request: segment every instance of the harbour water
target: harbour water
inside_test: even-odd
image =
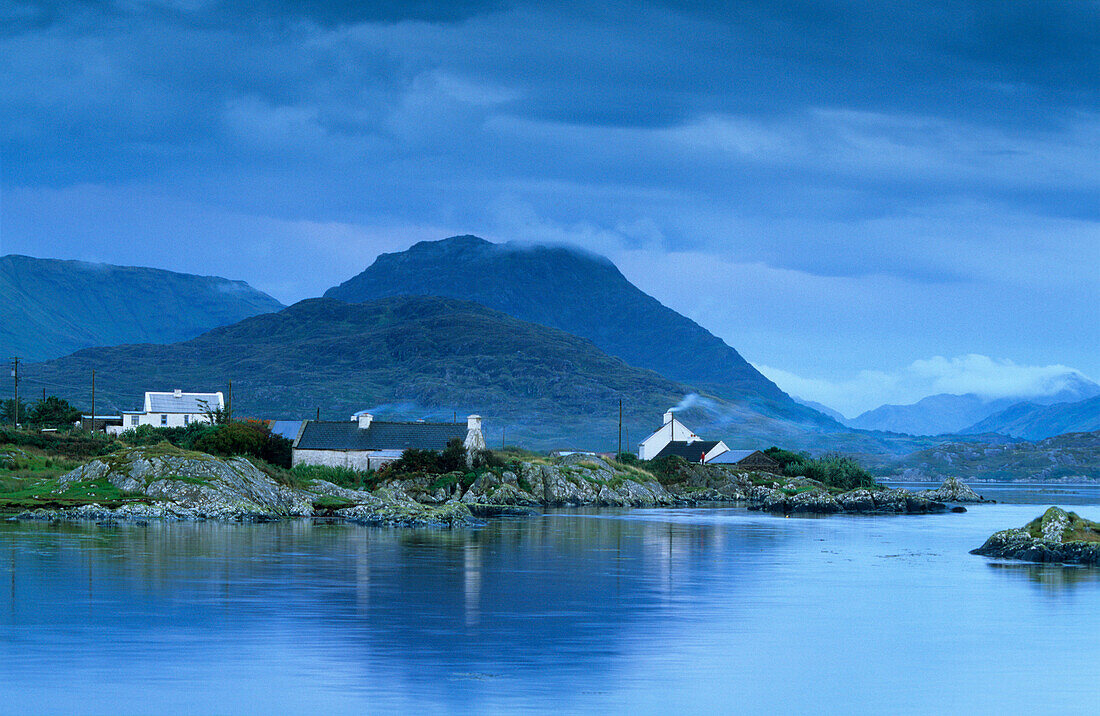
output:
[[[531,519],[498,520],[469,531],[397,530],[299,522],[251,525],[175,523],[107,527],[0,521],[0,713],[292,713],[576,711],[647,713],[1032,713],[1092,711],[1100,700],[1100,569],[999,563],[967,553],[997,529],[1023,525],[1053,503],[1100,521],[1100,488],[975,486],[999,504],[972,506],[966,514],[785,518],[734,508],[554,511]]]

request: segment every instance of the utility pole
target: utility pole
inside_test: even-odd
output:
[[[228,393],[225,408],[225,422],[228,424],[232,422],[232,382],[231,378],[228,382]]]
[[[14,399],[13,424],[16,428],[19,423],[19,363],[21,359],[18,357],[13,357],[11,374],[14,380]]]
[[[506,428],[502,427],[502,445],[501,450],[503,451],[505,448],[505,442]]]
[[[91,375],[91,432],[95,433],[95,370],[92,368]]]
[[[616,459],[617,461],[622,453],[622,444],[623,430],[622,426],[623,408],[622,400],[620,397],[619,402],[618,431],[618,449],[616,455]]]

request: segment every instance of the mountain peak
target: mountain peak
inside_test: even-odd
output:
[[[416,244],[407,251],[382,255],[363,272],[325,293],[325,297],[355,303],[402,295],[425,295],[467,299],[526,321],[558,329],[589,340],[604,351],[636,367],[650,369],[671,380],[691,385],[731,400],[768,404],[770,410],[811,423],[828,423],[830,428],[840,427],[831,420],[795,402],[751,366],[733,348],[691,320],[665,306],[630,283],[610,260],[579,247],[534,245],[512,242],[497,244],[469,235]]]

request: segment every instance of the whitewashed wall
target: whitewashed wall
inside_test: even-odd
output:
[[[376,452],[366,451],[308,450],[295,448],[292,454],[292,466],[305,465],[317,465],[348,468],[360,471],[365,471],[369,469],[377,469],[383,465],[398,459],[399,455],[380,455]]]

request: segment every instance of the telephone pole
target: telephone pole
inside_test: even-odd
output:
[[[225,422],[228,424],[232,422],[232,382],[231,378],[228,382],[228,394],[225,406]]]
[[[18,428],[19,420],[19,363],[21,359],[18,357],[13,357],[11,374],[14,380],[14,398],[13,425]]]
[[[618,448],[615,459],[618,460],[620,455],[622,454],[622,442],[623,430],[622,426],[623,408],[622,400],[620,397],[619,402],[618,431]]]
[[[91,375],[91,425],[90,432],[95,432],[95,370],[92,368]]]

